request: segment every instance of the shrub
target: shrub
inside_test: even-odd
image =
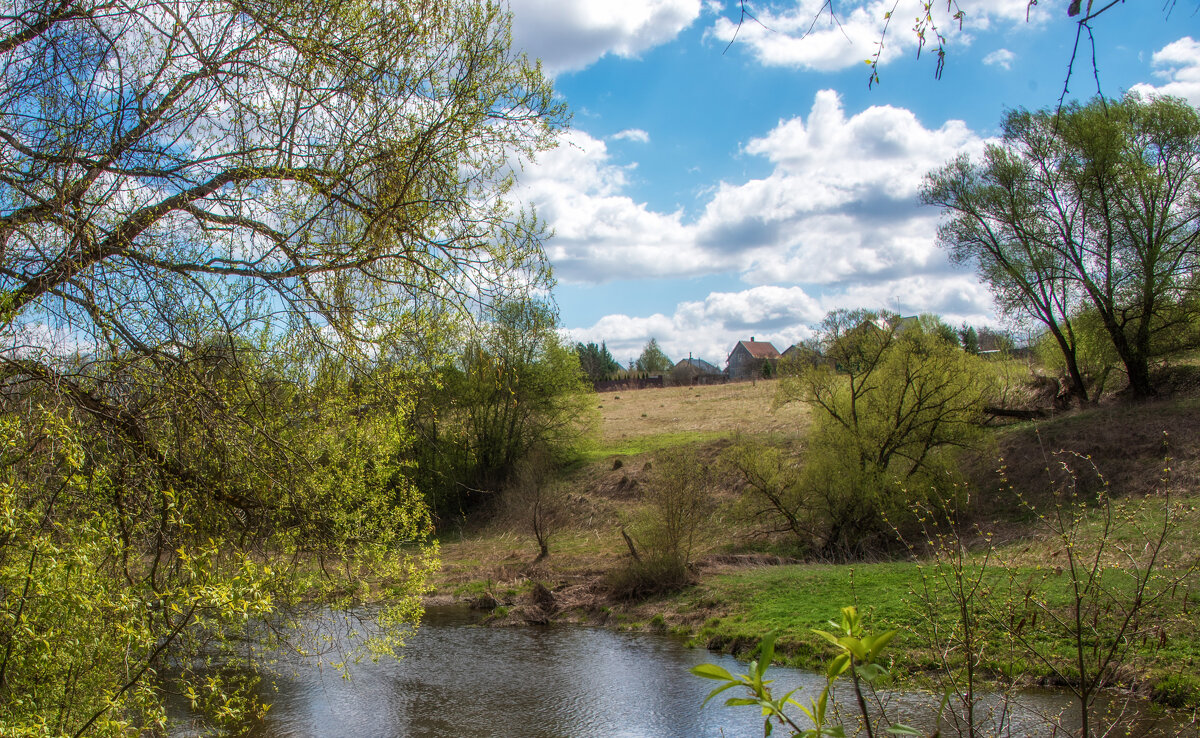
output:
[[[636,597],[680,587],[690,581],[690,563],[695,544],[705,527],[713,509],[710,488],[711,474],[708,466],[701,462],[694,451],[674,450],[658,454],[650,469],[649,478],[642,487],[645,504],[633,526],[632,533],[622,532],[629,546],[632,560],[625,566],[613,571],[609,577],[610,590],[615,596]]]

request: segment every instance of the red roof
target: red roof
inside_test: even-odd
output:
[[[742,346],[749,352],[751,356],[757,359],[779,359],[780,355],[776,348],[769,342],[745,341],[739,341],[738,345]]]

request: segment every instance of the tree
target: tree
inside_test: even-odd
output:
[[[980,349],[978,334],[974,327],[964,323],[959,332],[962,347],[967,353],[974,354],[978,354]]]
[[[3,460],[6,546],[0,556],[0,702],[23,706],[4,729],[47,728],[57,733],[132,732],[154,725],[162,694],[149,677],[178,649],[176,664],[259,615],[278,624],[288,608],[320,608],[381,582],[398,581],[401,607],[379,612],[390,639],[370,642],[385,651],[415,618],[429,558],[418,544],[429,531],[427,512],[406,477],[408,389],[382,359],[411,326],[442,307],[487,302],[544,265],[538,225],[507,203],[511,162],[550,144],[563,113],[541,71],[510,51],[507,15],[487,0],[450,0],[397,4],[324,0],[86,0],[46,3],[18,1],[0,19],[0,328],[0,422],[9,451],[31,443],[35,454],[14,452]],[[31,607],[32,573],[57,567],[59,548],[75,556],[77,581],[64,576]],[[21,635],[42,624],[58,642],[42,647]],[[132,634],[117,658],[102,633]],[[314,570],[348,582],[322,584]],[[42,654],[61,654],[49,667]]]
[[[711,469],[692,448],[679,448],[656,454],[651,472],[641,488],[644,505],[633,523],[632,537],[622,529],[633,559],[626,567],[614,570],[609,575],[609,585],[615,595],[633,597],[681,587],[691,580],[690,566],[694,551],[710,525],[715,506],[713,498]]]
[[[619,363],[615,360],[603,341],[598,347],[593,341],[587,344],[577,343],[575,349],[579,357],[581,367],[590,380],[594,383],[603,381],[621,370]]]
[[[950,217],[938,234],[955,259],[975,263],[1005,310],[1027,314],[1045,325],[1060,346],[1076,397],[1088,398],[1076,357],[1077,343],[1071,317],[1082,310],[1096,310],[1125,368],[1132,393],[1139,398],[1153,394],[1148,360],[1171,347],[1166,340],[1196,316],[1195,270],[1200,249],[1200,213],[1193,205],[1200,192],[1200,113],[1180,100],[1129,95],[1122,101],[1097,100],[1085,106],[1074,104],[1060,111],[1013,111],[1005,120],[1002,144],[990,146],[978,166],[964,158],[928,175],[923,193],[924,202],[941,205]]]
[[[588,397],[590,390],[580,366],[577,352],[562,344],[557,333],[557,315],[551,304],[531,297],[513,297],[492,307],[489,319],[472,325],[453,364],[440,368],[440,381],[434,384],[422,415],[413,420],[425,442],[419,456],[421,486],[439,513],[460,513],[489,494],[516,483],[513,475],[524,467],[544,466],[543,472],[565,464],[589,429],[594,412]],[[540,459],[534,466],[531,457]]]
[[[799,401],[813,409],[815,417],[800,485],[811,517],[789,528],[824,531],[814,545],[820,555],[837,559],[865,553],[880,540],[885,528],[884,515],[901,515],[910,495],[940,484],[948,450],[969,447],[977,433],[975,426],[992,389],[978,357],[964,353],[937,333],[926,333],[919,325],[899,332],[899,316],[882,312],[838,310],[828,314],[819,329],[825,362],[788,364],[776,392],[776,404]]]
[[[669,371],[672,367],[673,363],[660,348],[655,338],[651,338],[647,343],[635,364],[636,370],[650,374],[661,374]]]
[[[538,548],[535,564],[550,556],[550,541],[567,522],[567,496],[563,488],[552,479],[553,465],[544,450],[535,448],[518,464],[504,492],[504,507],[515,524],[532,535]]]
[[[923,313],[918,316],[918,323],[922,331],[929,335],[936,336],[955,347],[959,346],[959,336],[957,332],[937,315],[932,313]]]

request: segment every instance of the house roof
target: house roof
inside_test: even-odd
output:
[[[820,352],[816,349],[809,346],[798,344],[794,344],[783,351],[782,356],[786,358],[789,358],[795,355],[807,356],[808,355],[819,355]]]
[[[734,350],[736,350],[737,346],[742,346],[753,357],[757,359],[776,359],[781,357],[778,351],[770,342],[744,341],[738,342]]]
[[[701,359],[687,358],[679,361],[674,368],[690,367],[703,373],[721,374],[721,370],[714,365]]]

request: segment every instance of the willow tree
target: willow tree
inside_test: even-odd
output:
[[[1086,311],[1095,312],[1125,369],[1132,393],[1140,398],[1154,393],[1148,363],[1155,356],[1189,346],[1178,338],[1192,335],[1191,325],[1198,316],[1196,271],[1200,258],[1200,113],[1184,101],[1165,97],[1145,99],[1133,94],[1120,101],[1096,100],[1087,105],[1072,104],[1059,111],[1014,111],[1006,117],[1002,142],[989,147],[978,164],[961,159],[927,176],[924,201],[942,206],[948,218],[938,235],[956,259],[974,263],[1004,307],[1030,314],[1045,325],[1063,350],[1076,395],[1087,398],[1075,356],[1077,349],[1071,317]]]
[[[158,723],[163,713],[154,674],[167,655],[244,625],[249,616],[272,618],[395,578],[400,596],[370,648],[388,650],[412,620],[432,551],[422,545],[429,518],[404,475],[406,391],[380,360],[422,315],[496,297],[542,264],[538,231],[508,197],[511,163],[550,145],[563,114],[540,70],[510,50],[508,16],[489,0],[61,0],[18,0],[0,11],[0,507],[0,698],[0,732],[115,733]],[[212,695],[185,692],[224,715],[237,700],[219,682]]]

